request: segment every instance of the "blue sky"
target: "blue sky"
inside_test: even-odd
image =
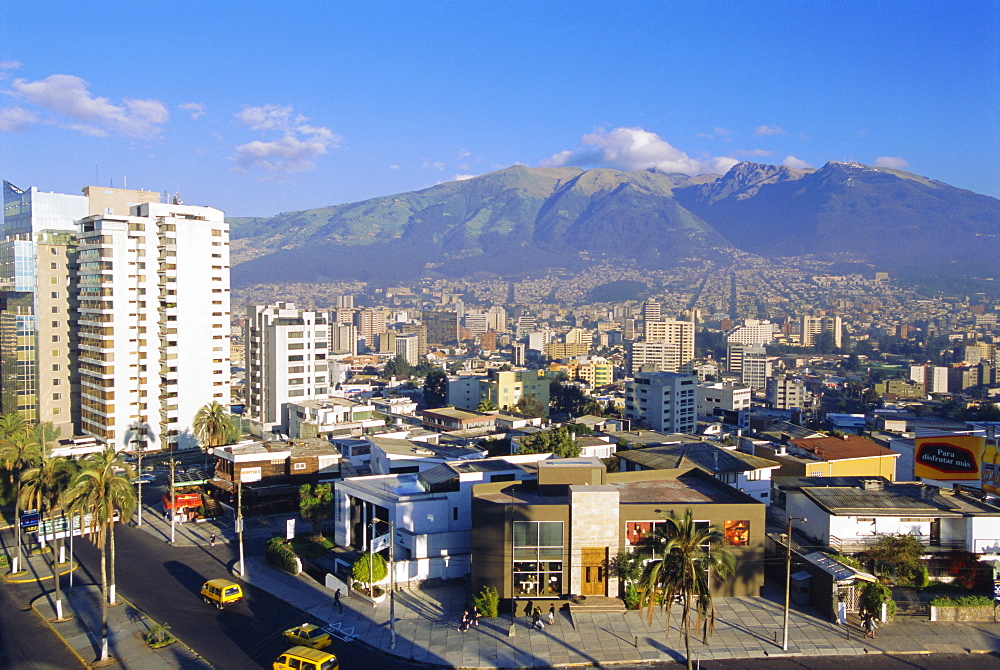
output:
[[[532,2],[475,0],[471,2],[288,2],[0,2],[0,176],[19,186],[72,193],[89,184],[178,192],[188,204],[215,206],[234,216],[268,215],[413,190],[519,163],[641,169],[652,166],[684,172],[723,171],[739,160],[817,167],[832,159],[898,167],[963,188],[1000,198],[1000,2]]]

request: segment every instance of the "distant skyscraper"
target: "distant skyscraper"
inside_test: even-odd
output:
[[[743,325],[738,326],[725,335],[727,343],[751,344],[758,344],[765,345],[770,344],[773,340],[773,324],[768,320],[746,319]]]
[[[642,313],[643,320],[647,322],[661,321],[661,307],[659,303],[654,301],[648,301],[643,304]]]
[[[667,433],[685,433],[694,434],[697,426],[696,406],[697,400],[697,377],[691,374],[664,372],[636,373],[634,380],[626,383],[626,398],[625,409],[626,417],[644,422],[656,431]]]
[[[800,318],[800,338],[803,346],[813,346],[815,342],[815,336],[822,332],[831,332],[834,339],[834,345],[839,348],[842,346],[842,320],[840,316],[828,317],[815,317],[806,315]]]
[[[447,311],[426,310],[421,313],[421,322],[427,329],[427,346],[440,346],[454,343],[458,341],[458,330],[459,322],[457,312]]]

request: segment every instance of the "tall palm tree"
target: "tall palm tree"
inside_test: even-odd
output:
[[[483,398],[477,406],[476,411],[479,412],[488,412],[497,410],[497,406],[488,398]]]
[[[0,416],[0,464],[11,473],[14,485],[15,500],[16,554],[12,572],[20,571],[22,562],[21,517],[21,506],[20,501],[21,479],[23,471],[37,463],[41,456],[40,447],[34,438],[28,424],[15,412]]]
[[[83,467],[74,479],[74,483],[67,495],[67,501],[71,511],[91,516],[87,527],[100,550],[100,564],[102,596],[102,641],[100,661],[108,660],[108,605],[115,603],[114,563],[115,559],[114,524],[116,511],[123,518],[128,518],[132,513],[137,502],[135,490],[129,481],[131,474],[129,466],[110,445],[101,452],[92,454],[83,460]],[[110,545],[110,570],[108,565],[106,548]],[[125,471],[121,474],[116,473],[119,468]]]
[[[39,464],[29,468],[23,472],[20,497],[25,507],[38,509],[41,517],[48,516],[50,528],[55,532],[55,519],[62,506],[62,498],[69,487],[75,470],[74,463],[65,457],[43,457]],[[53,542],[51,563],[55,592],[55,608],[57,621],[62,619],[62,599],[60,579],[58,573],[58,557],[59,545]]]
[[[225,444],[233,429],[233,419],[227,408],[216,401],[212,402],[200,408],[195,416],[193,425],[195,433],[204,446],[209,447],[221,446]]]
[[[714,525],[700,526],[695,523],[691,509],[687,509],[681,519],[671,514],[650,540],[650,544],[654,547],[654,558],[646,564],[639,581],[639,589],[647,603],[650,624],[654,605],[659,600],[666,613],[665,628],[669,630],[671,608],[676,599],[682,607],[680,632],[684,640],[687,663],[689,670],[693,667],[690,649],[691,615],[692,608],[696,616],[695,628],[701,628],[702,642],[707,643],[708,636],[714,631],[715,610],[711,590],[711,578],[724,579],[735,571],[735,557],[723,547],[724,533]]]

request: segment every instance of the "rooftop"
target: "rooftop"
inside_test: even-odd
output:
[[[403,456],[418,458],[464,459],[480,457],[485,451],[474,447],[430,444],[426,442],[415,442],[410,440],[373,437],[368,437],[369,441],[388,455]]]
[[[802,451],[820,460],[827,461],[888,456],[898,457],[899,454],[877,444],[871,440],[857,435],[846,435],[842,437],[821,437],[791,440],[789,444]]]
[[[742,452],[723,448],[706,442],[645,447],[616,452],[619,459],[626,460],[650,469],[670,469],[694,466],[713,474],[751,471],[759,469],[780,467],[779,463]]]
[[[866,489],[858,486],[803,486],[801,490],[808,498],[831,514],[837,516],[928,516],[937,517],[986,516],[1000,516],[1000,508],[967,495],[943,493],[951,490],[915,483],[884,483],[881,488]]]

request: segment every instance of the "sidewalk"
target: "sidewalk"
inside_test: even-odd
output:
[[[529,621],[523,614],[515,620],[514,637],[508,637],[510,617],[482,621],[480,627],[462,633],[458,628],[462,611],[469,602],[463,585],[443,584],[397,593],[395,608],[397,641],[395,649],[390,651],[389,602],[374,607],[356,598],[343,597],[343,614],[333,605],[333,592],[304,575],[293,576],[271,567],[260,555],[248,558],[248,582],[288,602],[363,643],[408,660],[466,668],[501,668],[577,664],[599,664],[645,661],[682,661],[684,644],[675,625],[665,634],[663,612],[657,608],[649,625],[646,612],[568,614],[566,607],[558,611],[557,623],[540,632],[531,630]],[[717,599],[715,632],[706,646],[692,638],[692,655],[701,660],[793,656],[845,656],[869,654],[983,653],[1000,651],[1000,623],[935,623],[905,619],[882,626],[877,639],[865,639],[858,628],[848,629],[819,619],[810,613],[793,609],[790,616],[788,652],[782,651],[783,596],[775,591],[763,597]]]
[[[120,605],[108,608],[109,624],[109,654],[114,660],[105,667],[118,667],[138,670],[183,669],[212,669],[208,663],[180,641],[155,650],[150,648],[143,639],[143,634],[157,624],[119,595]],[[64,614],[72,617],[56,623],[54,605],[50,594],[43,595],[32,602],[32,608],[55,632],[80,660],[84,667],[94,667],[100,653],[102,612],[100,587],[95,586],[80,586],[64,591]]]
[[[236,542],[235,520],[230,517],[221,517],[200,522],[174,523],[175,546],[185,546],[208,545],[212,534],[216,534],[216,543]],[[244,517],[244,540],[263,537],[268,538],[275,534],[284,534],[284,519],[288,515],[281,515],[279,524],[279,517]],[[170,536],[170,522],[165,520],[162,510],[158,510],[155,506],[143,505],[141,529],[168,543]],[[129,524],[134,526],[137,518],[134,514]]]

